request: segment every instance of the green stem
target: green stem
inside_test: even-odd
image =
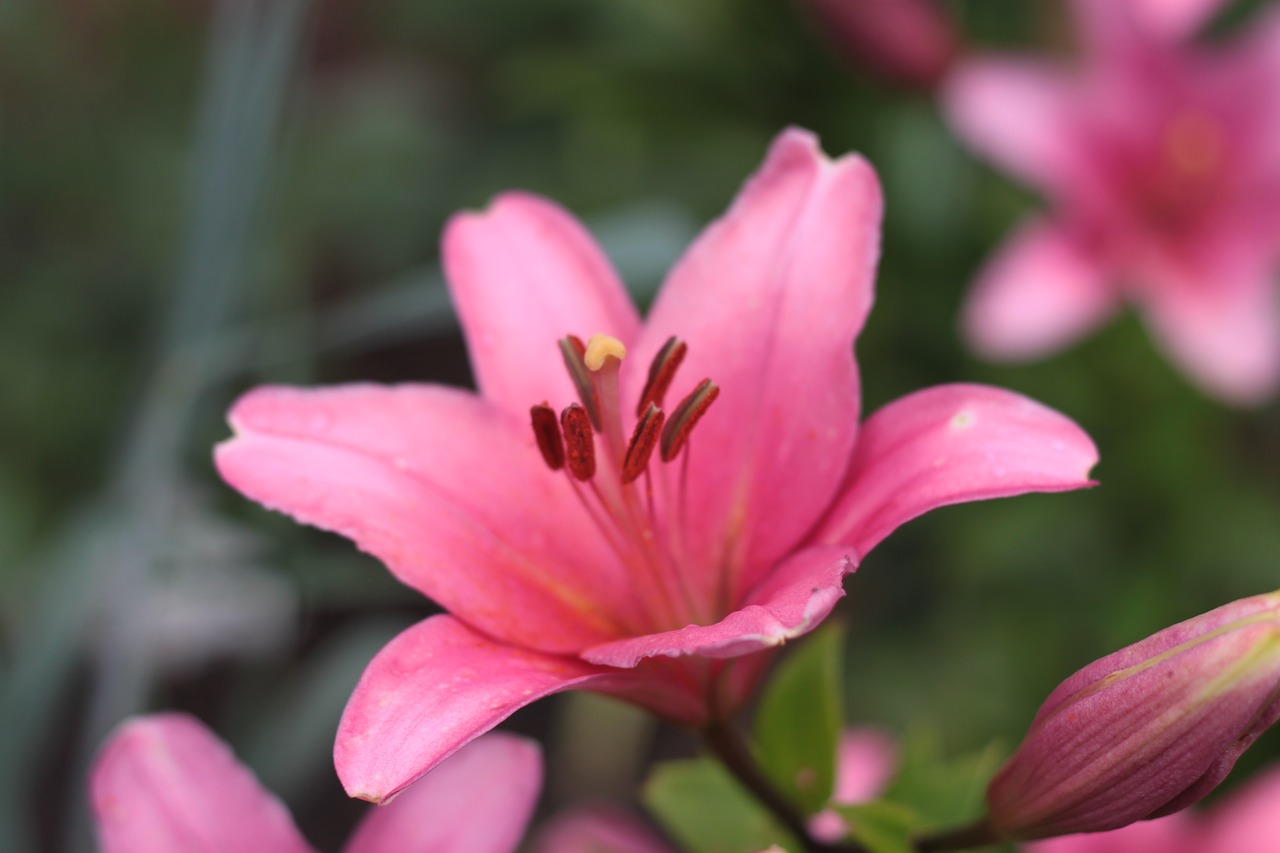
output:
[[[995,834],[985,819],[971,825],[935,834],[920,837],[914,840],[913,846],[916,853],[943,853],[943,851],[959,851],[988,846],[999,843],[1001,839]]]
[[[826,843],[813,838],[809,832],[806,816],[787,799],[765,776],[745,743],[731,724],[716,721],[703,730],[703,736],[710,749],[724,765],[751,794],[775,816],[808,853],[872,853],[857,842]]]

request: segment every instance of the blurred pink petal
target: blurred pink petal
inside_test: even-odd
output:
[[[90,793],[101,853],[220,853],[232,850],[270,850],[274,853],[309,853],[312,849],[298,831],[285,807],[237,760],[229,748],[195,719],[183,714],[163,714],[126,721],[110,738],[95,761],[90,780]]]
[[[965,60],[955,67],[941,93],[943,110],[961,138],[996,164],[1033,185],[1048,186],[1070,183],[1076,176],[1070,166],[1076,157],[1073,122],[1075,118],[1076,82],[1066,70],[1044,60],[1020,57],[980,57]]]
[[[401,793],[392,804],[370,810],[344,848],[345,853],[510,853],[518,847],[539,795],[542,775],[541,755],[535,742],[495,732],[475,741],[440,764],[433,772]]]
[[[561,658],[495,642],[479,634],[451,616],[443,615],[427,619],[402,632],[375,656],[354,691],[341,720],[335,745],[335,765],[348,795],[377,803],[389,800],[467,742],[496,725],[519,708],[539,698],[575,686],[599,676],[600,670],[573,658]]]
[[[579,809],[561,814],[552,819],[539,833],[532,848],[532,853],[672,853],[672,849],[649,828],[636,818],[620,810],[600,807]]]
[[[625,698],[680,724],[699,726],[742,707],[768,662],[757,653],[813,629],[842,595],[841,581],[865,550],[906,519],[942,503],[1085,485],[1092,446],[1078,427],[1032,404],[982,403],[1000,391],[977,391],[979,449],[951,468],[934,464],[939,440],[894,441],[883,413],[867,423],[867,441],[859,440],[859,373],[852,349],[872,303],[882,201],[873,170],[855,154],[830,161],[807,132],[786,130],[725,215],[708,228],[673,270],[645,325],[639,329],[614,277],[580,227],[551,203],[520,194],[502,195],[488,211],[455,216],[443,237],[444,258],[485,397],[433,387],[260,390],[246,396],[230,414],[236,435],[216,451],[223,478],[248,495],[299,520],[345,534],[453,615],[428,620],[400,635],[369,667],[344,716],[334,754],[345,785],[353,795],[383,801],[517,708],[557,690],[581,687]],[[840,535],[815,536],[834,504]],[[906,503],[886,492],[909,479]],[[1023,446],[1034,436],[1044,443],[1034,455]],[[974,448],[972,436],[950,449]],[[1033,472],[1017,467],[1035,455]]]
[[[842,733],[838,748],[835,784],[831,802],[836,805],[852,805],[876,799],[891,780],[897,764],[897,752],[893,740],[883,732],[868,728],[853,728]],[[844,837],[849,830],[843,816],[828,808],[810,819],[810,832],[820,841],[835,842]]]
[[[1280,845],[1280,767],[1273,766],[1243,783],[1209,810],[1204,820],[1203,843],[1193,853],[1273,853]]]
[[[1107,832],[1072,835],[1031,843],[1023,846],[1025,853],[1209,853],[1201,844],[1201,835],[1196,821],[1185,812],[1150,821],[1140,821],[1123,828]]]
[[[895,528],[933,508],[964,501],[980,500],[1035,491],[1052,492],[1089,486],[1088,473],[1098,459],[1093,442],[1066,417],[1023,396],[987,386],[958,384],[929,388],[902,398],[873,413],[864,426],[845,488],[817,535],[821,540],[845,542],[864,555]]]
[[[1265,400],[1280,383],[1280,295],[1271,276],[1239,275],[1217,279],[1218,286],[1209,288],[1207,281],[1173,282],[1145,294],[1146,319],[1154,335],[1174,362],[1203,386],[1214,389],[1223,399],[1245,405]]]
[[[968,340],[976,351],[990,358],[1017,360],[1045,355],[1071,343],[1108,318],[1119,305],[1119,296],[1092,254],[1081,249],[1069,235],[1047,223],[1033,221],[1012,235],[979,275],[965,305],[963,323]]]
[[[312,850],[299,833],[283,805],[266,790],[221,740],[193,717],[172,713],[136,718],[123,724],[106,742],[91,772],[90,792],[102,853],[225,853],[229,851],[270,851],[274,853],[301,853]],[[370,811],[345,848],[348,853],[512,853],[519,843],[540,791],[542,770],[539,749],[532,741],[496,733],[473,743],[441,764],[430,777],[391,806]]]
[[[868,728],[852,728],[841,734],[838,750],[835,785],[831,801],[837,804],[854,804],[874,799],[880,795],[891,779],[897,765],[897,752],[893,739],[883,732]]]
[[[959,135],[981,154],[1041,191],[1054,209],[1045,224],[1021,231],[982,275],[966,310],[966,327],[975,349],[992,358],[1018,359],[1048,354],[1101,320],[1111,304],[1126,298],[1140,310],[1170,358],[1206,391],[1234,404],[1253,404],[1271,397],[1280,385],[1280,313],[1275,290],[1280,264],[1280,51],[1280,13],[1261,14],[1232,41],[1204,44],[1190,40],[1191,30],[1220,4],[1203,0],[1073,0],[1085,53],[1074,68],[1029,58],[977,57],[959,63],[944,94],[945,109]],[[1059,322],[1049,320],[1054,304],[1063,310]]]

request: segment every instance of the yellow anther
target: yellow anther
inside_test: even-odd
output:
[[[625,356],[626,350],[621,341],[611,336],[602,334],[595,334],[589,339],[583,359],[588,369],[592,371],[599,371],[604,367],[607,358],[612,357],[620,361]]]

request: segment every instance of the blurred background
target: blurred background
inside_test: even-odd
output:
[[[848,705],[853,721],[935,740],[947,754],[1017,741],[1044,694],[1078,666],[1175,621],[1280,583],[1280,406],[1233,411],[1201,395],[1157,353],[1132,313],[1062,355],[1031,366],[993,366],[969,356],[956,333],[957,308],[978,264],[1038,199],[963,151],[941,120],[932,88],[953,54],[1003,46],[1069,54],[1071,31],[1059,4],[987,0],[937,3],[938,39],[921,56],[894,51],[890,36],[840,30],[808,4],[765,0],[474,0],[465,4],[403,0],[10,0],[0,8],[0,545],[0,850],[92,850],[82,782],[97,745],[124,716],[156,709],[186,709],[211,724],[293,809],[304,832],[322,850],[335,850],[362,806],[347,803],[332,771],[330,744],[345,698],[373,652],[432,606],[346,542],[263,511],[219,483],[210,450],[228,432],[222,415],[236,395],[261,382],[471,382],[465,352],[438,268],[437,237],[448,214],[516,186],[555,197],[589,224],[642,304],[699,227],[720,213],[783,125],[814,129],[829,154],[862,151],[883,180],[887,211],[876,307],[858,347],[866,411],[926,385],[960,380],[997,383],[1072,415],[1101,449],[1097,490],[946,508],[903,527],[864,561],[838,611],[849,627]],[[518,713],[509,727],[539,736],[548,748],[547,811],[590,792],[628,800],[653,754],[677,754],[689,744],[600,699],[569,695]],[[1230,5],[1216,29],[1247,25],[1257,2]],[[1246,771],[1280,752],[1272,733],[1241,764]]]

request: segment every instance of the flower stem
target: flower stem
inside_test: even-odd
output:
[[[706,743],[721,762],[752,795],[771,812],[808,853],[871,853],[863,845],[853,841],[826,843],[813,838],[809,832],[805,815],[780,792],[766,777],[746,744],[732,725],[726,722],[713,722],[702,732]]]
[[[993,832],[987,821],[983,819],[971,825],[935,834],[919,837],[914,840],[913,847],[916,853],[941,853],[945,851],[960,851],[989,846],[999,843],[1001,839]]]

